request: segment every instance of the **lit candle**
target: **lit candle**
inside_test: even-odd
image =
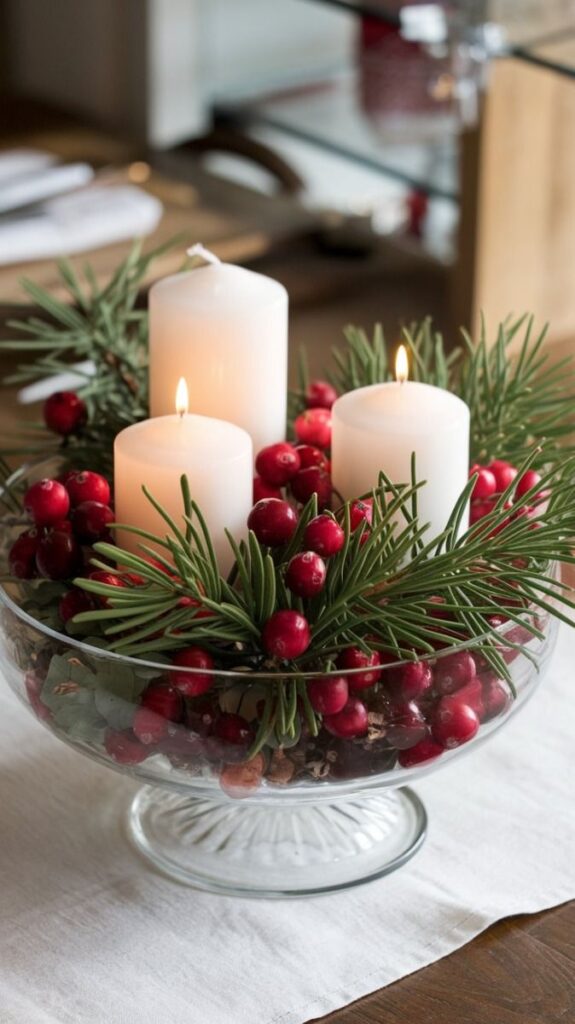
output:
[[[180,376],[187,378],[192,412],[231,421],[251,434],[255,450],[284,439],[286,426],[288,297],[284,286],[269,278],[240,267],[222,263],[202,247],[193,247],[210,263],[194,270],[165,278],[151,287],[149,302],[150,401],[151,417],[161,416],[171,411],[175,387]]]
[[[143,421],[130,426],[116,436],[114,448],[115,478],[115,512],[117,522],[143,529],[163,538],[170,530],[141,490],[143,484],[183,530],[183,503],[180,485],[181,474],[187,474],[192,497],[200,508],[209,528],[222,574],[227,574],[233,562],[233,554],[224,533],[225,527],[238,539],[246,535],[248,515],[252,506],[252,476],[253,450],[250,437],[244,430],[228,422],[187,413],[188,399],[185,379],[177,387],[176,414]],[[117,530],[117,543],[126,550],[141,555],[140,543],[147,543],[129,531]]]
[[[469,463],[469,408],[460,398],[445,390],[427,384],[407,381],[407,356],[404,346],[399,347],[396,365],[396,381],[364,387],[345,394],[336,401],[332,410],[332,474],[334,486],[344,499],[356,497],[377,485],[379,472],[383,471],[395,485],[411,483],[411,455],[415,452],[417,479],[426,483],[418,492],[418,517],[421,524],[430,523],[429,539],[443,530],[455,504],[468,479]]]

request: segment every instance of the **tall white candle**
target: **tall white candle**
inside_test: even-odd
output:
[[[184,527],[180,476],[186,474],[190,484],[191,495],[200,508],[210,530],[221,572],[226,575],[233,563],[233,554],[224,533],[225,527],[238,539],[246,535],[248,517],[252,504],[252,479],[253,451],[251,439],[245,431],[229,422],[186,413],[186,399],[180,388],[181,402],[180,413],[139,422],[126,428],[116,436],[114,448],[115,478],[115,513],[117,522],[147,530],[163,538],[170,530],[141,490],[143,483],[179,526]],[[141,555],[140,543],[147,543],[129,531],[117,530],[117,542],[123,549]]]
[[[152,417],[162,416],[173,410],[173,395],[180,376],[187,378],[191,412],[227,420],[245,429],[252,438],[255,450],[284,439],[286,421],[288,296],[284,287],[267,276],[217,261],[189,272],[168,277],[155,284],[150,291],[150,405]]]
[[[420,523],[430,523],[429,538],[443,530],[456,501],[467,482],[469,467],[469,408],[460,398],[440,388],[402,379],[407,374],[400,371],[398,381],[361,388],[345,394],[336,401],[332,410],[332,482],[344,499],[356,497],[377,485],[379,472],[383,470],[394,484],[409,483],[411,478],[411,455],[415,451],[417,479],[426,482],[418,493],[418,512]]]

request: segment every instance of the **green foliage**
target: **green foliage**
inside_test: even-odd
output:
[[[485,463],[495,458],[506,459],[516,464],[522,461],[526,452],[542,437],[548,442],[544,452],[536,457],[535,464],[540,468],[544,459],[553,461],[563,458],[570,436],[575,433],[575,364],[571,357],[556,361],[545,349],[546,328],[536,334],[532,318],[523,317],[499,325],[495,342],[491,345],[483,323],[478,340],[474,341],[465,330],[461,332],[461,342],[449,352],[441,335],[433,329],[429,318],[403,331],[403,339],[410,355],[410,378],[444,388],[457,394],[469,405],[471,416],[471,462]],[[345,331],[346,347],[333,349],[335,369],[331,376],[340,393],[395,378],[392,363],[382,329],[377,325],[371,340],[362,328],[348,327]]]
[[[495,343],[489,346],[484,323],[477,343],[464,331],[465,353],[454,388],[469,406],[471,414],[471,455],[473,461],[484,463],[494,458],[505,458],[515,464],[521,461],[525,452],[541,438],[545,438],[548,443],[534,461],[538,466],[563,458],[567,449],[574,450],[567,442],[575,432],[575,371],[572,357],[554,360],[544,347],[547,328],[535,334],[532,317],[500,324]]]
[[[537,527],[523,512],[535,498],[531,492],[515,503],[512,522],[505,504],[510,494],[503,494],[492,512],[460,537],[461,518],[473,481],[466,487],[443,534],[431,538],[416,514],[417,481],[397,489],[384,476],[373,493],[374,519],[367,541],[362,540],[362,526],[351,532],[348,502],[337,514],[345,529],[345,547],[328,562],[327,582],[321,594],[310,600],[295,599],[285,586],[285,573],[294,545],[279,550],[262,547],[253,534],[239,545],[231,540],[238,564],[229,580],[219,576],[207,545],[197,506],[182,515],[182,525],[177,524],[149,497],[163,517],[168,531],[163,537],[132,530],[142,541],[142,555],[128,553],[108,544],[95,545],[98,555],[142,576],[145,585],[119,589],[92,580],[78,579],[77,586],[106,599],[106,608],[81,614],[75,622],[98,624],[113,651],[147,657],[196,643],[216,653],[222,668],[242,664],[258,670],[308,672],[325,670],[342,646],[356,644],[365,649],[375,647],[405,659],[433,652],[437,643],[447,646],[480,642],[487,656],[507,679],[509,674],[498,652],[505,640],[489,621],[503,609],[511,622],[523,623],[529,634],[541,636],[535,619],[542,612],[566,618],[575,605],[556,584],[550,565],[555,560],[575,562],[572,548],[575,535],[575,458],[568,458],[561,467],[548,470],[539,486],[551,489],[552,498],[537,516]],[[261,644],[261,628],[275,610],[292,607],[304,613],[310,625],[313,639],[307,651],[288,666],[268,660]],[[313,498],[301,515],[304,522],[316,512]],[[159,549],[163,568],[149,562],[150,555]],[[540,453],[536,448],[522,466],[524,471]],[[442,619],[436,617],[438,599],[442,601]]]
[[[23,286],[31,301],[42,311],[42,315],[8,322],[16,336],[0,343],[0,350],[21,352],[25,360],[2,382],[6,385],[19,385],[42,380],[70,371],[70,364],[91,360],[95,365],[95,374],[76,370],[83,381],[76,390],[88,406],[88,424],[80,436],[68,438],[65,446],[72,462],[79,467],[87,466],[110,472],[114,436],[124,427],[146,417],[148,409],[148,311],[136,307],[137,299],[150,264],[166,247],[142,255],[140,246],[136,245],[105,287],[100,287],[90,266],[86,266],[82,277],[76,274],[68,262],[62,260],[58,265],[60,279],[68,298],[60,301],[30,280],[23,280]],[[60,442],[42,428],[31,429],[16,446],[4,449],[4,455],[35,455],[39,457],[54,454]]]

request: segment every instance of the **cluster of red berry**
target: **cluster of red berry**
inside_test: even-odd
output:
[[[303,726],[299,746],[318,744],[328,750],[331,741],[362,739],[374,731],[376,745],[373,754],[384,754],[392,768],[395,761],[404,769],[425,763],[473,739],[482,724],[504,713],[510,703],[509,691],[478,656],[464,650],[439,657],[433,665],[424,661],[392,666],[384,654],[349,647],[341,651],[336,663],[341,674],[315,677],[307,684],[308,696],[315,711],[322,716],[323,730],[314,741]],[[217,677],[211,655],[197,647],[179,652],[173,660],[178,669],[149,684],[142,694],[131,728],[120,732],[109,729],[104,740],[108,754],[122,764],[137,764],[159,751],[179,764],[201,758],[224,767],[244,762],[255,735],[256,724],[263,711],[261,700],[245,715],[222,709],[212,688]]]
[[[97,578],[98,574],[90,573],[90,560],[93,556],[92,544],[109,537],[109,524],[115,519],[110,504],[111,493],[108,481],[102,475],[89,471],[69,471],[58,479],[45,478],[31,485],[24,497],[24,510],[34,524],[16,538],[9,551],[9,563],[11,574],[20,579],[32,579],[39,576],[52,580],[66,580],[86,572]],[[91,608],[91,600],[86,593],[73,589],[61,600],[60,613],[64,622],[79,612]]]
[[[477,473],[477,479],[471,497],[470,521],[471,526],[490,513],[501,495],[515,482],[512,498],[507,501],[504,507],[510,511],[510,516],[496,529],[501,530],[518,514],[532,516],[536,514],[537,508],[548,496],[544,493],[536,490],[541,480],[541,475],[531,468],[519,476],[517,468],[507,461],[501,460],[494,460],[485,467],[475,463],[470,470],[470,477]],[[513,513],[513,501],[523,497],[532,491],[533,493],[530,506],[523,505]]]
[[[509,691],[479,655],[468,652],[438,653],[437,659],[393,665],[392,655],[348,645],[339,652],[333,672],[312,677],[307,684],[307,700],[322,722],[318,739],[312,739],[301,713],[299,746],[318,744],[326,749],[344,740],[382,744],[385,757],[405,768],[426,762],[472,739],[481,725],[506,711]],[[328,454],[331,438],[331,406],[336,396],[330,385],[319,381],[310,386],[308,409],[295,420],[296,443],[277,443],[261,450],[257,457],[253,507],[247,523],[260,543],[272,549],[282,549],[291,541],[298,527],[301,506],[317,493],[320,512],[305,525],[299,547],[282,569],[286,588],[298,599],[310,600],[320,595],[327,581],[329,560],[341,551],[346,541],[342,517],[330,511],[332,492]],[[175,653],[164,675],[148,683],[140,697],[129,729],[107,729],[105,749],[118,763],[137,764],[158,751],[176,762],[202,758],[221,769],[244,762],[264,713],[263,701],[241,700],[230,708],[222,698],[217,666],[210,652],[193,645]],[[34,524],[17,538],[10,551],[10,567],[14,576],[28,580],[38,575],[59,581],[83,574],[114,587],[139,586],[144,581],[130,573],[91,570],[92,544],[107,537],[112,517],[109,483],[98,473],[73,471],[58,479],[44,479],[30,486],[23,503]],[[262,626],[260,644],[265,656],[279,663],[299,658],[309,648],[312,637],[305,606],[275,610]],[[472,523],[490,511],[498,496],[518,477],[516,468],[500,461],[471,469],[478,474],[472,497]],[[85,412],[65,394],[54,395],[45,409],[46,422],[64,436],[81,426]],[[60,601],[59,612],[63,622],[106,601],[72,587]],[[350,527],[367,540],[372,527],[373,501],[358,499],[350,505]],[[540,477],[531,469],[517,481],[514,493],[518,498],[533,490],[535,506],[542,497],[535,492]],[[518,652],[512,649],[503,655],[510,660]],[[199,604],[185,596],[181,603]]]
[[[44,402],[43,413],[45,424],[50,431],[62,437],[67,437],[72,434],[80,432],[87,422],[87,408],[84,402],[75,392],[67,391],[55,392]]]
[[[331,443],[331,408],[337,397],[335,389],[327,382],[318,380],[311,383],[306,396],[307,409],[294,420],[294,432],[297,440],[296,444],[280,443],[265,447],[258,455],[256,461],[256,476],[254,480],[254,502],[267,498],[279,498],[289,496],[304,505],[315,492],[318,497],[318,504],[321,509],[330,505],[332,491],[328,453]]]

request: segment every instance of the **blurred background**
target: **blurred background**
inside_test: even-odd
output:
[[[21,276],[58,290],[53,258],[66,253],[82,266],[88,259],[102,280],[114,270],[134,236],[145,236],[149,248],[178,234],[181,241],[152,267],[154,277],[180,268],[185,247],[199,240],[225,259],[251,266],[284,281],[292,298],[292,355],[305,339],[315,373],[320,371],[344,324],[382,321],[392,339],[401,325],[428,314],[452,338],[460,324],[477,331],[482,311],[493,334],[501,317],[528,311],[551,323],[550,340],[560,351],[573,346],[575,326],[575,0],[466,0],[432,3],[365,0],[83,0],[0,0],[0,320],[4,323],[22,297]]]

